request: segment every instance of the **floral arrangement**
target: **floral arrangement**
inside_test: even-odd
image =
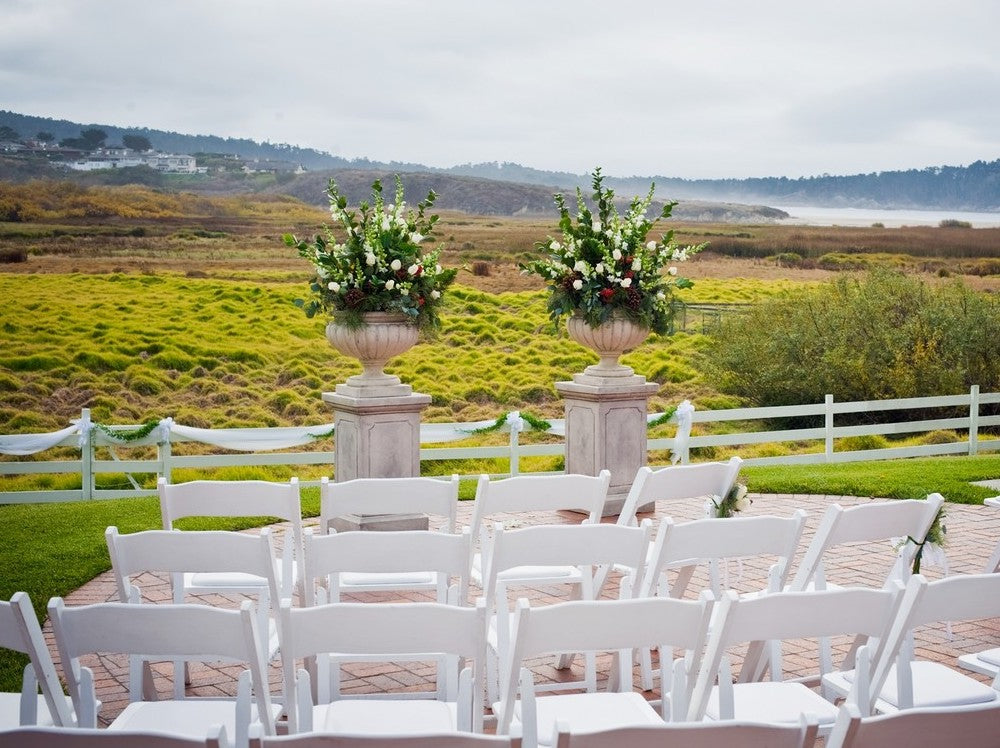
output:
[[[406,314],[421,328],[436,326],[443,292],[454,280],[457,269],[443,269],[439,263],[440,249],[422,254],[421,245],[431,237],[438,216],[425,214],[437,198],[432,189],[414,212],[406,208],[402,181],[397,174],[394,202],[386,204],[382,194],[382,183],[377,179],[372,185],[372,202],[361,202],[357,212],[347,209],[347,198],[341,194],[335,181],[331,178],[327,191],[332,219],[341,227],[341,239],[328,227],[312,241],[300,240],[290,234],[283,237],[285,244],[297,248],[300,255],[313,264],[316,274],[310,285],[313,296],[308,302],[299,298],[296,302],[310,319],[321,311],[335,316],[338,321],[350,326],[361,326],[365,312],[385,312]]]
[[[577,188],[577,211],[575,224],[563,194],[553,196],[560,213],[561,242],[550,237],[535,246],[548,253],[548,258],[521,264],[522,271],[539,275],[546,280],[551,293],[548,304],[550,316],[557,325],[561,315],[580,315],[591,327],[597,327],[618,313],[658,334],[669,334],[675,313],[672,303],[674,290],[694,285],[689,279],[677,275],[677,266],[707,245],[680,247],[674,242],[672,229],[658,240],[647,240],[647,235],[659,220],[668,218],[677,202],[667,202],[658,217],[650,221],[646,214],[653,199],[655,184],[644,198],[635,197],[624,216],[618,214],[612,189],[604,189],[601,168],[596,168],[592,176],[594,211],[585,203],[581,190]]]
[[[752,500],[748,496],[746,485],[736,482],[725,497],[712,496],[710,500],[714,508],[714,516],[717,518],[727,518],[748,508],[752,504]]]

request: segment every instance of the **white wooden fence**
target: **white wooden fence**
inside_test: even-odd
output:
[[[740,445],[796,443],[796,454],[745,459],[746,465],[843,462],[940,455],[974,454],[1000,449],[1000,438],[980,438],[980,430],[1000,426],[1000,415],[981,415],[982,406],[1000,404],[1000,392],[982,393],[974,385],[968,394],[947,396],[859,402],[836,402],[829,394],[822,403],[777,407],[695,411],[690,439],[660,438],[648,439],[649,452],[676,450],[682,462],[688,461],[691,448],[721,447],[737,451]],[[81,489],[57,490],[0,491],[0,503],[52,502],[133,497],[155,494],[155,489],[140,485],[132,476],[152,474],[169,477],[178,468],[202,469],[241,466],[277,465],[294,466],[323,465],[333,467],[334,451],[282,451],[180,455],[173,454],[172,445],[192,440],[169,432],[156,443],[156,458],[122,459],[115,450],[125,448],[92,429],[92,437],[81,447],[79,436],[69,435],[52,448],[74,448],[80,453],[78,458],[43,460],[4,459],[0,464],[0,476],[72,474],[81,475]],[[521,459],[533,456],[565,456],[565,442],[541,444],[521,444],[518,429],[511,429],[505,446],[422,447],[421,462],[497,458],[508,461],[509,469],[503,475],[519,474]],[[835,450],[836,440],[856,436],[918,434],[938,430],[965,433],[965,438],[955,442],[850,451]],[[895,421],[865,425],[836,426],[837,416],[878,411],[903,411],[938,409],[961,410],[963,416]],[[804,417],[822,418],[823,426],[774,430],[742,430],[737,433],[702,433],[707,425],[736,421],[749,427],[755,422]],[[95,477],[101,474],[125,474],[133,486],[127,489],[104,489],[96,487]],[[106,449],[111,459],[98,458],[101,450]],[[302,481],[302,486],[315,485],[319,481]]]

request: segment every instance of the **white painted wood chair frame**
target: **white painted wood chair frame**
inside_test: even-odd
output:
[[[320,533],[326,533],[333,519],[346,515],[392,515],[425,514],[446,518],[442,532],[455,533],[455,519],[457,511],[459,476],[455,473],[448,480],[426,477],[382,478],[362,478],[341,482],[334,482],[325,477],[321,480],[320,503]]]
[[[199,531],[153,530],[121,535],[115,526],[106,528],[105,536],[120,603],[137,603],[142,601],[141,588],[132,582],[136,576],[146,573],[170,573],[173,604],[187,603],[185,592],[191,590],[183,582],[199,574],[232,574],[265,581],[264,586],[243,586],[241,594],[256,596],[257,629],[262,638],[261,646],[269,659],[276,655],[279,647],[277,606],[280,598],[271,530],[265,527],[257,534],[222,531]],[[174,678],[175,698],[182,698],[185,679]],[[178,660],[174,665],[177,673],[184,665]]]
[[[553,742],[554,748],[666,748],[673,746],[688,748],[814,748],[817,732],[816,722],[804,714],[799,724],[781,725],[752,722],[697,723],[693,722],[669,723],[663,725],[627,727],[593,733],[573,733],[571,724],[562,724],[557,727],[558,733]]]
[[[686,713],[691,685],[690,675],[699,669],[713,605],[708,593],[697,601],[657,598],[570,602],[532,608],[524,598],[517,602],[513,642],[504,667],[502,699],[493,709],[497,717],[497,734],[506,734],[520,724],[524,748],[550,743],[559,721],[569,721],[583,731],[658,724]],[[565,652],[596,651],[614,652],[614,665],[609,681],[609,691],[536,696],[536,691],[550,690],[551,684],[535,684],[532,673],[523,663],[532,657]],[[684,653],[665,669],[670,673],[670,684],[662,683],[660,688],[670,696],[663,698],[659,714],[640,694],[632,690],[633,650],[656,646],[665,654],[679,648]]]
[[[234,736],[234,746],[246,747],[250,722],[260,720],[264,733],[273,735],[280,707],[271,703],[264,656],[261,650],[256,615],[252,601],[244,600],[239,611],[194,604],[139,605],[131,603],[102,603],[68,608],[60,597],[50,599],[48,609],[67,685],[81,727],[97,727],[97,704],[93,671],[79,663],[82,655],[113,653],[142,656],[130,659],[130,703],[109,726],[109,730],[170,731],[200,737],[214,724],[223,724]],[[212,661],[223,659],[246,662],[249,668],[239,676],[236,698],[188,697],[166,701],[142,701],[144,673],[141,662],[143,658]]]
[[[170,734],[166,732],[140,732],[87,728],[68,729],[52,727],[27,728],[4,732],[0,730],[0,748],[229,748],[230,744],[224,727],[220,724],[210,728],[205,738],[201,739]]]
[[[818,685],[820,677],[833,668],[820,652],[819,673],[784,681],[780,656],[773,656],[771,663],[772,683],[754,682],[753,663],[746,660],[735,685],[727,651],[735,645],[774,640],[815,639],[845,635],[856,638],[839,667],[845,670],[856,666],[855,689],[847,698],[870,704],[871,698],[867,690],[872,668],[871,661],[865,657],[870,646],[877,653],[889,647],[886,636],[897,613],[914,600],[916,583],[907,588],[905,594],[898,582],[888,589],[848,588],[822,591],[778,592],[751,598],[741,598],[731,591],[727,592],[720,603],[687,714],[688,720],[757,720],[780,723],[796,722],[803,713],[815,714],[821,734],[826,734],[833,726],[837,713],[832,703],[806,686]],[[861,654],[856,664],[854,659],[860,648]]]
[[[668,518],[661,521],[652,550],[650,564],[645,573],[639,594],[643,597],[656,595],[683,598],[699,565],[708,564],[710,573],[710,590],[716,600],[722,597],[724,576],[718,572],[719,563],[734,559],[767,556],[775,559],[766,578],[764,591],[776,592],[783,589],[788,579],[805,524],[806,511],[799,509],[790,517],[769,516],[713,518],[677,523]],[[643,674],[643,689],[652,689],[652,669],[648,650],[641,652]],[[677,573],[674,582],[668,586],[667,569]]]
[[[429,735],[362,735],[309,733],[304,734],[273,736],[256,736],[251,733],[250,748],[521,748],[521,742],[519,737],[469,733],[444,733]]]
[[[488,531],[496,524],[489,519],[498,514],[571,511],[585,515],[583,521],[598,524],[601,519],[610,484],[610,471],[602,470],[597,477],[578,474],[544,475],[520,475],[492,482],[487,474],[479,477],[470,525],[474,544],[478,542],[478,549],[470,555],[470,572],[473,583],[483,585],[486,574],[482,557]],[[504,579],[513,580],[519,576],[517,569],[506,569]]]
[[[634,526],[638,523],[637,511],[648,504],[662,500],[686,500],[712,496],[723,497],[727,495],[735,483],[742,463],[741,458],[735,456],[726,462],[714,462],[672,466],[655,469],[645,466],[640,468],[622,507],[617,523]]]
[[[485,630],[485,606],[481,601],[474,607],[421,603],[382,604],[338,603],[294,609],[286,599],[281,606],[282,626],[283,683],[289,733],[330,731],[318,723],[346,719],[351,726],[343,731],[370,734],[464,731],[481,732],[483,723]],[[380,694],[378,699],[337,698],[330,690],[326,653],[336,653],[339,659],[355,655],[360,659],[441,661],[443,654],[462,668],[456,694],[448,693],[452,678],[438,673],[438,700],[413,701],[403,693]],[[425,717],[437,721],[442,699],[450,702],[452,724],[430,728],[396,725],[392,714],[401,712],[403,721]],[[305,668],[296,669],[295,661],[315,657],[317,662],[316,705],[310,675]]]
[[[843,705],[835,727],[826,740],[826,748],[939,748],[950,745],[965,748],[976,746],[992,746],[1000,744],[1000,702],[969,706],[942,708],[912,709],[891,714],[863,717],[857,705],[849,703]]]
[[[163,530],[171,530],[178,519],[189,517],[275,517],[291,524],[290,533],[284,532],[282,553],[276,570],[281,596],[291,598],[296,591],[301,592],[299,583],[302,554],[302,520],[300,491],[298,479],[293,477],[286,483],[250,480],[244,481],[215,481],[199,480],[171,485],[160,477],[158,485]],[[245,574],[225,573],[185,574],[184,585],[186,592],[193,594],[228,593],[259,594],[248,590],[267,587],[266,580]]]
[[[495,523],[491,534],[484,534],[484,562],[486,566],[483,588],[489,622],[487,637],[487,683],[490,702],[497,700],[504,686],[502,664],[508,657],[513,627],[511,590],[521,586],[570,585],[571,599],[596,600],[600,597],[607,569],[615,565],[627,566],[634,571],[625,579],[622,595],[631,597],[642,583],[646,554],[652,535],[652,523],[645,519],[640,526],[633,528],[609,523],[558,525],[536,525],[506,531],[500,523]],[[585,658],[585,676],[583,681],[562,683],[562,689],[586,688],[589,692],[597,689],[594,653],[582,650]],[[556,666],[562,670],[572,665],[572,652],[561,656]],[[516,571],[516,577],[504,575],[509,571]]]
[[[1000,701],[1000,675],[995,675],[992,685],[988,686],[941,663],[913,659],[913,629],[928,624],[947,621],[953,622],[1000,617],[1000,574],[978,574],[974,575],[954,575],[928,583],[919,575],[913,577],[913,583],[919,585],[918,594],[912,605],[901,610],[889,632],[884,650],[873,658],[874,666],[870,684],[872,696],[871,707],[867,712],[863,703],[858,705],[865,717],[873,712],[887,713],[914,708],[949,707]],[[843,694],[852,684],[840,673],[832,673],[823,679],[834,693]]]
[[[27,655],[29,659],[22,676],[22,688],[20,693],[0,693],[0,730],[23,726],[43,726],[70,727],[75,724],[70,704],[63,693],[51,655],[44,639],[40,624],[26,592],[15,592],[9,602],[0,600],[0,647]]]

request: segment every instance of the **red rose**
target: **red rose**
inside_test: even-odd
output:
[[[610,288],[605,288],[600,291],[599,295],[602,301],[602,302],[606,303],[610,302],[614,294],[614,290]]]

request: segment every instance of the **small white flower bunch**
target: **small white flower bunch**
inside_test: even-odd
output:
[[[431,237],[438,215],[425,215],[437,197],[431,190],[415,211],[406,209],[402,182],[397,174],[394,202],[387,204],[383,199],[381,182],[377,179],[372,186],[372,201],[360,203],[358,213],[348,209],[348,201],[331,178],[327,191],[332,220],[340,226],[345,238],[342,243],[328,226],[325,236],[318,236],[312,241],[299,240],[291,235],[284,235],[285,243],[298,249],[300,255],[312,263],[317,276],[310,285],[313,299],[296,301],[310,318],[320,311],[336,315],[343,323],[361,325],[365,312],[394,312],[408,315],[421,327],[436,326],[442,293],[454,280],[457,269],[443,269],[439,263],[440,249],[423,254],[421,244]]]

